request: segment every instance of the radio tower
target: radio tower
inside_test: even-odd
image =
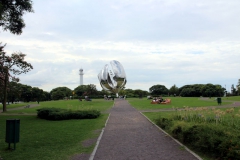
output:
[[[83,78],[84,72],[83,74],[83,70],[82,67],[79,71],[80,79],[80,85],[83,85]]]

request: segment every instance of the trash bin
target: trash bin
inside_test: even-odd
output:
[[[222,102],[220,97],[218,97],[217,100],[218,105],[221,105]]]
[[[6,133],[5,142],[8,143],[9,143],[9,150],[10,148],[10,144],[13,143],[14,143],[14,150],[17,142],[18,143],[19,142],[20,128],[20,120],[18,119],[12,119],[10,120],[6,120]]]

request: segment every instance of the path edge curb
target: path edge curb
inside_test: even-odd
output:
[[[102,130],[101,133],[98,138],[96,144],[92,153],[90,156],[89,160],[93,160],[97,150],[99,144],[101,139],[104,132],[104,130],[109,119],[110,115],[110,113],[106,121],[105,126]]]
[[[203,159],[191,150],[176,139],[174,138],[162,129],[154,123],[147,117],[141,112],[139,110],[139,113],[143,115],[147,120],[155,126],[161,131],[164,133],[176,142],[181,146],[183,147],[190,153],[198,159],[200,160],[204,160]]]
[[[94,158],[98,147],[103,134],[106,126],[110,117],[111,113],[109,113],[108,117],[105,123],[104,127],[101,132],[101,133],[98,138],[96,144],[92,153],[89,158],[89,160],[93,160]],[[113,108],[115,104],[115,103],[114,101]]]

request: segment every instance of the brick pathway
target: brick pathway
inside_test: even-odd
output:
[[[95,154],[94,156],[94,160],[193,160],[198,159],[192,154],[186,150],[171,138],[161,131],[154,125],[150,122],[140,113],[135,109],[126,101],[117,99],[114,106],[111,110],[111,114],[107,124],[105,128],[101,139]]]

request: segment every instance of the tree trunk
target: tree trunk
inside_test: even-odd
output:
[[[8,76],[8,69],[5,74],[5,78],[4,76],[5,79],[4,79],[3,94],[3,112],[6,112],[7,111],[6,107],[7,95],[7,90]]]

